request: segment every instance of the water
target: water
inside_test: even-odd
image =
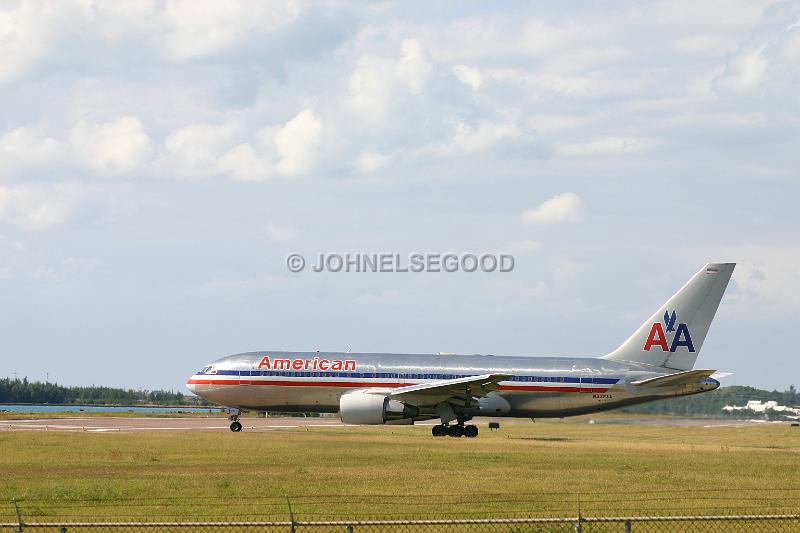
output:
[[[154,407],[132,406],[108,406],[86,405],[56,405],[30,404],[26,405],[14,404],[0,404],[0,411],[6,411],[26,413],[80,412],[95,413],[124,412],[147,413],[219,413],[222,409],[205,407]]]

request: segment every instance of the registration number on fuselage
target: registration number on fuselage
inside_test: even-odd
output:
[[[593,394],[592,397],[594,399],[613,399],[613,395],[611,394]]]

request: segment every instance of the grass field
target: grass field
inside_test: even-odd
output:
[[[263,432],[194,431],[170,432],[88,433],[9,431],[0,433],[0,522],[13,520],[12,499],[16,498],[28,520],[137,519],[287,519],[287,494],[299,519],[473,516],[573,516],[579,492],[583,515],[777,513],[800,512],[800,430],[784,424],[739,428],[687,428],[601,424],[575,422],[538,422],[534,424],[505,424],[498,433],[483,429],[478,439],[432,439],[429,427],[390,427],[292,429]]]

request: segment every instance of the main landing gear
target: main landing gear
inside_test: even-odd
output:
[[[437,424],[432,427],[432,436],[437,437],[449,436],[452,437],[463,437],[472,438],[477,437],[479,432],[477,426],[473,425],[465,425],[462,423],[451,425]]]
[[[229,415],[229,420],[231,420],[230,429],[233,432],[240,432],[242,429],[242,424],[238,421],[240,412],[239,408],[227,408],[226,410]]]

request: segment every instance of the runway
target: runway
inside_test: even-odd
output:
[[[108,432],[162,431],[229,431],[229,421],[224,417],[167,417],[163,418],[145,417],[94,417],[38,418],[12,420],[0,420],[0,431],[62,431],[103,433]],[[278,417],[274,418],[240,418],[244,431],[268,431],[298,429],[338,429],[356,426],[344,425],[338,417],[311,418],[291,417]],[[651,425],[655,426],[716,428],[721,427],[741,427],[761,424],[765,421],[676,418],[611,418],[586,421],[590,424]],[[537,424],[528,419],[503,419],[500,425]],[[476,419],[476,423],[483,425],[490,419]],[[432,425],[434,421],[427,421],[415,425]],[[399,426],[392,425],[379,427],[398,428],[411,426]],[[544,424],[558,424],[560,421],[549,421]]]
[[[44,418],[0,421],[0,431],[15,431],[19,430],[38,431],[132,432],[139,431],[229,430],[229,421],[223,417],[206,418],[202,417],[172,418],[132,417],[78,417],[74,418]],[[240,418],[244,430],[269,431],[282,429],[341,428],[347,427],[337,418]]]

